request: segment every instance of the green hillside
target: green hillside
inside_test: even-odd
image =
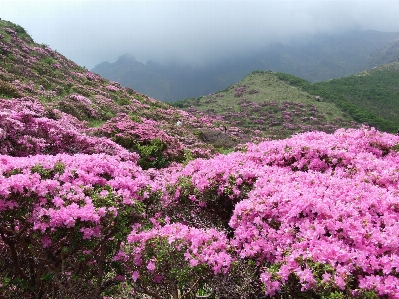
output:
[[[399,61],[379,66],[355,75],[313,84],[300,78],[282,73],[256,71],[251,73],[238,83],[220,92],[194,99],[185,99],[171,104],[191,112],[200,111],[210,114],[220,114],[227,120],[238,126],[261,130],[273,138],[282,138],[294,133],[312,130],[330,132],[339,127],[352,127],[365,124],[387,132],[397,132],[399,125]]]
[[[348,112],[359,122],[365,122],[379,129],[390,132],[396,132],[399,127],[399,62],[395,62],[390,64],[380,66],[348,77],[317,83],[312,86],[315,92],[322,94],[337,103],[340,107]]]
[[[344,112],[333,103],[309,93],[299,86],[295,86],[287,79],[292,78],[309,85],[308,82],[285,74],[270,72],[254,71],[237,84],[217,93],[193,99],[188,99],[172,103],[176,107],[195,113],[206,113],[211,116],[223,115],[224,120],[228,121],[236,126],[262,131],[272,138],[283,138],[295,133],[316,130],[331,132],[341,127],[354,127],[358,126],[348,114]]]

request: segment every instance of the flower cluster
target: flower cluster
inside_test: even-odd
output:
[[[184,159],[184,148],[182,143],[177,139],[169,135],[159,128],[159,122],[141,117],[137,117],[133,118],[126,114],[119,114],[100,127],[93,130],[93,134],[97,136],[104,136],[114,141],[129,150],[138,152],[141,157],[140,163],[143,167],[148,168],[152,166],[157,168],[164,167],[171,162],[175,161],[180,162]]]
[[[112,91],[119,91],[119,88],[113,85],[109,85],[105,87],[107,90]]]
[[[41,154],[46,154],[53,155],[59,153],[84,153],[88,154],[97,153],[105,153],[118,156],[128,160],[137,161],[138,155],[128,151],[119,145],[106,138],[102,138],[87,136],[84,132],[84,127],[78,120],[67,114],[54,110],[46,110],[35,98],[25,98],[10,100],[0,100],[1,105],[0,116],[0,154],[14,156],[25,156]]]
[[[170,197],[182,204],[188,199],[195,203],[200,210],[210,210],[222,218],[230,208],[229,226],[233,231],[233,237],[230,241],[239,258],[255,260],[263,270],[259,278],[264,284],[267,294],[272,295],[277,291],[289,292],[295,276],[304,293],[309,290],[323,294],[337,291],[362,296],[369,291],[375,291],[378,296],[399,297],[397,269],[399,258],[399,249],[396,243],[398,229],[399,211],[398,206],[399,156],[396,152],[399,137],[364,127],[359,130],[339,130],[334,134],[315,132],[297,135],[287,140],[271,141],[258,144],[247,144],[243,152],[235,152],[226,156],[222,155],[209,160],[196,160],[191,162],[182,170],[172,174],[165,179],[174,187]],[[236,205],[230,205],[228,199]]]
[[[246,86],[244,85],[242,86],[240,86],[236,88],[235,89],[234,97],[240,97],[242,96],[245,91],[246,93]]]
[[[215,274],[227,272],[233,259],[227,252],[229,249],[228,240],[224,234],[214,229],[199,229],[187,226],[180,223],[168,223],[162,226],[158,224],[150,230],[144,230],[140,229],[140,225],[136,226],[133,230],[127,237],[127,243],[130,244],[129,255],[122,251],[113,259],[133,262],[129,267],[135,275],[135,279],[139,278],[140,274],[146,275],[147,269],[154,278],[160,275],[164,277],[173,273],[162,272],[171,268],[175,268],[183,264],[192,268],[202,265],[208,265]],[[152,252],[156,255],[152,255],[146,249],[150,244],[155,242],[165,250],[169,251],[171,255],[180,255],[183,261],[175,261],[175,265],[171,264],[169,260],[163,260],[158,256],[158,252]],[[162,263],[169,263],[168,267],[159,265]]]
[[[20,157],[0,156],[0,228],[2,253],[6,260],[7,271],[0,281],[4,286],[4,293],[24,294],[27,288],[35,292],[42,282],[30,278],[50,276],[54,278],[47,281],[47,288],[56,288],[60,291],[70,288],[70,292],[90,293],[93,289],[91,282],[93,278],[102,279],[103,273],[98,269],[105,265],[119,249],[124,230],[143,216],[142,205],[148,197],[146,193],[148,178],[134,162],[124,162],[116,156],[100,155],[73,155],[60,154],[55,156],[39,155],[28,157]],[[17,277],[31,282],[24,287],[19,287],[18,292],[11,287]],[[86,272],[72,287],[70,278],[78,276],[78,267]],[[63,268],[58,267],[61,263]]]

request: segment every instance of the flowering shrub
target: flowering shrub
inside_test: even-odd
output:
[[[12,85],[7,82],[0,80],[0,95],[3,96],[18,98],[20,98],[23,96],[21,92],[16,88]]]
[[[247,144],[244,153],[237,152],[207,160],[196,160],[189,163],[181,172],[165,179],[174,186],[171,196],[181,204],[190,199],[200,210],[207,210],[223,219],[229,219],[231,245],[240,259],[253,259],[261,270],[259,278],[263,283],[267,294],[273,296],[278,291],[289,294],[306,293],[308,297],[335,295],[363,298],[373,293],[380,297],[399,298],[397,267],[399,249],[395,244],[398,228],[398,183],[399,157],[396,151],[399,137],[379,132],[373,129],[364,128],[360,130],[339,130],[333,135],[316,132],[298,135],[286,140],[264,142],[257,145]]]
[[[101,117],[97,110],[93,107],[94,105],[89,99],[81,95],[73,94],[68,97],[62,100],[57,103],[58,108],[64,112],[74,116],[81,120],[87,120],[97,118],[101,118]]]
[[[144,212],[143,205],[148,197],[142,191],[146,190],[145,175],[133,162],[123,162],[116,157],[104,155],[67,155],[45,156],[38,155],[28,158],[1,156],[0,177],[0,229],[2,254],[6,259],[1,261],[2,277],[0,282],[3,294],[23,297],[28,292],[33,292],[32,298],[71,294],[75,298],[87,298],[88,294],[97,297],[108,284],[112,285],[113,277],[109,277],[111,260],[118,250],[128,231],[129,226],[142,217]]]
[[[114,92],[119,91],[119,88],[113,85],[109,85],[105,87],[107,90],[112,91],[116,91]]]
[[[137,161],[138,155],[128,151],[122,147],[108,139],[88,136],[84,133],[84,126],[78,120],[71,116],[54,110],[47,110],[36,100],[32,98],[23,98],[11,101],[0,99],[0,103],[2,107],[0,111],[0,154],[6,154],[12,156],[26,156],[40,154],[48,154],[53,155],[59,153],[70,153],[68,154],[83,153],[89,154],[96,153],[105,153],[113,155],[117,155],[127,160]]]
[[[235,89],[234,97],[240,97],[242,96],[245,91],[246,93],[246,86],[244,85],[245,86],[240,86],[236,88]]]
[[[93,129],[93,134],[100,136],[104,136],[111,139],[125,148],[137,152],[140,156],[139,164],[146,169],[153,167],[158,168],[165,167],[173,161],[180,162],[184,160],[184,152],[183,145],[176,139],[166,133],[158,127],[158,122],[140,117],[130,117],[126,114],[119,114],[99,128]]]
[[[91,81],[101,81],[102,79],[101,77],[91,72],[87,71],[85,76],[86,76],[87,79]]]
[[[398,211],[396,207],[397,195],[386,190],[360,181],[355,184],[352,179],[346,179],[313,172],[299,172],[287,175],[286,171],[277,171],[270,169],[270,173],[265,172],[264,176],[257,181],[247,200],[238,203],[231,219],[230,224],[235,231],[235,244],[241,258],[255,258],[265,268],[260,277],[265,285],[267,294],[274,295],[277,289],[291,293],[292,280],[296,280],[301,287],[301,291],[312,290],[312,293],[326,294],[341,290],[349,295],[351,291],[361,292],[376,289],[378,295],[388,295],[392,298],[397,298],[399,289],[391,287],[398,284],[396,272],[398,258],[398,249],[393,240],[397,239],[397,228]],[[377,204],[384,198],[384,203]],[[376,285],[376,279],[381,281]]]
[[[129,270],[128,278],[135,292],[141,290],[146,294],[158,298],[174,297],[178,292],[182,292],[181,297],[186,296],[205,282],[212,274],[227,273],[232,261],[231,255],[227,253],[229,246],[225,235],[214,229],[197,229],[178,223],[172,224],[168,223],[163,226],[157,225],[150,230],[142,230],[138,224],[127,237],[127,249],[121,250],[113,260],[122,262],[124,268]]]
[[[399,298],[397,270],[398,264],[398,203],[399,157],[396,151],[399,137],[364,127],[359,130],[339,130],[333,134],[314,132],[294,136],[289,139],[244,145],[242,150],[210,159],[195,159],[185,166],[179,165],[161,170],[142,171],[134,162],[124,162],[116,156],[98,155],[76,155],[36,156],[16,158],[2,155],[0,178],[1,245],[7,258],[0,269],[9,269],[2,282],[4,292],[21,292],[68,294],[110,294],[119,290],[114,286],[124,283],[132,291],[160,298],[172,293],[193,292],[208,281],[219,295],[227,294],[227,290],[212,281],[228,281],[232,289],[238,290],[246,276],[237,276],[235,264],[245,263],[254,277],[252,292],[259,294],[263,288],[267,295],[274,296],[278,291],[293,294],[302,292],[311,299],[338,293],[347,298],[373,296]],[[43,112],[41,106],[29,101],[32,111],[30,116]],[[33,260],[41,260],[40,265],[32,264]],[[117,122],[109,128],[125,125]],[[57,270],[59,263],[64,265],[63,270]]]

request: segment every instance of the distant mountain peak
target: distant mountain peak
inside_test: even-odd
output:
[[[117,63],[124,62],[137,62],[137,61],[134,55],[130,53],[126,53],[122,55],[118,58]]]

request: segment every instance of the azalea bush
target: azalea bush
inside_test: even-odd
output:
[[[127,160],[137,161],[138,155],[130,152],[126,149],[106,138],[91,137],[85,134],[85,125],[70,115],[53,109],[47,110],[34,98],[27,97],[20,99],[8,100],[0,99],[0,103],[2,106],[0,117],[0,154],[6,154],[12,156],[25,156],[41,154],[47,154],[52,155],[60,153],[70,153],[68,154],[83,153],[89,154],[96,153],[105,153],[122,157]]]
[[[231,211],[229,225],[233,232],[226,228],[226,234],[232,236],[229,240],[238,259],[252,259],[260,269],[259,279],[263,282],[265,293],[273,297],[283,293],[298,297],[354,298],[379,297],[398,298],[397,275],[398,248],[394,243],[397,238],[398,196],[398,156],[397,151],[398,137],[367,128],[359,130],[339,130],[333,135],[317,132],[297,135],[286,140],[264,142],[257,145],[249,144],[238,152],[208,160],[196,160],[189,163],[180,173],[177,179],[175,174],[167,179],[174,187],[171,196],[182,204],[189,200],[200,209],[192,212],[206,211],[225,216]]]
[[[132,161],[124,161],[116,156],[102,155],[67,155],[19,157],[1,156],[0,214],[0,232],[3,258],[0,267],[2,275],[1,287],[4,294],[33,294],[37,297],[69,295],[78,298],[88,296],[140,296],[144,294],[153,298],[186,298],[207,287],[216,296],[234,295],[243,298],[264,294],[271,297],[285,294],[295,298],[399,298],[399,249],[397,243],[399,228],[399,198],[398,189],[399,157],[396,151],[399,137],[367,128],[356,130],[340,130],[333,134],[315,132],[297,135],[289,139],[246,145],[239,151],[209,159],[196,159],[185,165],[176,165],[166,169],[144,171]]]
[[[138,163],[145,169],[152,168],[162,168],[167,166],[172,162],[182,162],[184,159],[184,146],[178,139],[171,136],[159,127],[159,123],[155,121],[133,115],[131,116],[121,113],[100,127],[94,129],[92,134],[108,138],[127,149],[133,152],[137,152],[140,156]]]
[[[217,274],[226,274],[232,261],[232,257],[229,253],[229,242],[224,234],[214,229],[199,229],[176,223],[172,224],[168,222],[164,225],[156,225],[150,230],[144,229],[138,224],[128,236],[126,247],[113,259],[122,263],[124,269],[129,269],[128,277],[132,288],[132,292],[141,292],[156,298],[183,298],[192,295],[207,282],[210,277]]]
[[[147,187],[145,176],[134,162],[122,162],[120,158],[104,155],[61,155],[47,156],[37,155],[30,158],[1,156],[0,181],[0,211],[1,215],[0,226],[1,243],[3,258],[0,267],[2,273],[0,282],[2,292],[7,296],[18,296],[23,297],[30,293],[33,298],[59,297],[68,295],[74,298],[88,298],[85,296],[98,296],[106,289],[114,284],[114,276],[109,276],[112,272],[112,259],[119,249],[130,231],[129,226],[143,218],[145,205],[148,195],[145,191]]]
[[[21,92],[12,85],[7,82],[0,80],[0,96],[5,97],[14,97],[18,98],[22,97],[22,96]]]

